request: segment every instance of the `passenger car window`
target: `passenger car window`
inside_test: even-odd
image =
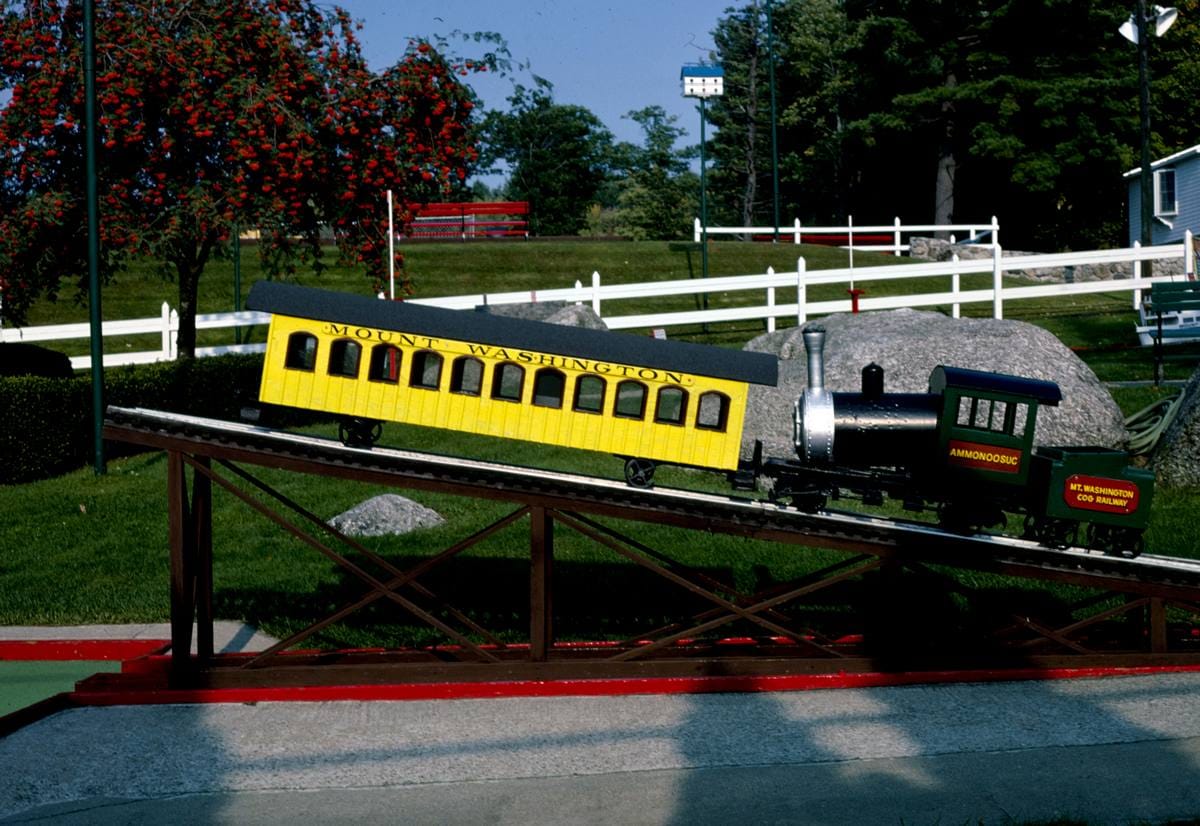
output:
[[[387,344],[379,344],[372,347],[368,372],[369,380],[382,382],[397,383],[399,379],[400,369],[402,358],[402,353],[397,347]]]
[[[497,366],[494,372],[492,384],[492,397],[496,399],[520,402],[522,393],[524,374],[524,369],[515,363],[507,362]]]
[[[333,342],[330,348],[328,367],[328,373],[332,375],[357,378],[362,347],[356,342],[344,339],[340,339]]]
[[[644,417],[647,390],[644,384],[634,381],[623,381],[618,384],[616,392],[616,401],[614,409],[614,415],[619,417],[639,419]]]
[[[411,386],[429,389],[437,389],[439,385],[443,359],[439,354],[432,351],[419,351],[413,355],[410,382]]]
[[[655,422],[680,425],[684,422],[686,416],[687,394],[682,388],[670,386],[659,389],[655,414]]]
[[[289,335],[285,359],[285,368],[309,371],[314,370],[317,353],[317,340],[314,335],[302,332],[296,332]]]
[[[702,429],[724,431],[727,426],[729,403],[729,399],[723,394],[714,391],[701,394],[697,408],[696,427]]]
[[[458,357],[453,363],[450,388],[451,392],[474,396],[479,396],[481,392],[484,366],[480,360],[466,356]]]
[[[551,368],[542,368],[535,373],[533,399],[533,404],[539,406],[558,408],[562,407],[566,381],[565,375],[561,371]]]
[[[594,413],[601,413],[603,409],[606,386],[605,381],[599,377],[587,375],[579,378],[576,383],[573,407],[575,411]]]

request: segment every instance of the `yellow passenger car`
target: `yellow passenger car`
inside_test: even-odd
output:
[[[343,440],[368,446],[379,436],[379,422],[393,421],[611,453],[626,458],[626,479],[633,485],[648,485],[656,463],[667,463],[731,471],[737,470],[749,383],[775,385],[777,366],[774,356],[496,316],[486,312],[458,311],[331,292],[275,282],[259,282],[252,288],[246,306],[272,314],[260,395],[263,402],[335,413],[343,417]]]

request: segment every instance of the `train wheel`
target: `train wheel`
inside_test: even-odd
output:
[[[1030,515],[1025,518],[1024,537],[1054,548],[1067,548],[1076,544],[1078,523],[1071,520]]]
[[[374,420],[352,417],[339,421],[339,437],[343,444],[350,447],[372,447],[378,440],[382,433],[382,422]]]
[[[792,506],[807,513],[815,513],[824,510],[828,503],[828,498],[824,491],[814,490],[799,491],[790,493],[791,501]]]
[[[1102,551],[1106,554],[1131,557],[1138,557],[1144,548],[1144,542],[1141,532],[1137,530],[1103,525],[1093,523],[1088,525],[1087,534],[1087,544],[1089,548]]]
[[[964,508],[954,503],[943,502],[939,506],[937,512],[939,528],[956,533],[975,533],[977,528],[969,512]]]
[[[630,486],[638,488],[652,488],[654,474],[656,467],[654,462],[642,459],[632,458],[625,462],[625,479]]]

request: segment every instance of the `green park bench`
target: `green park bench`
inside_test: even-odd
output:
[[[1200,339],[1200,281],[1185,281],[1156,283],[1152,285],[1150,297],[1144,306],[1144,317],[1155,321],[1147,330],[1153,341],[1155,368],[1155,383],[1159,384],[1163,378],[1163,364],[1169,357],[1164,354],[1165,344],[1172,341]],[[1196,356],[1182,356],[1193,361]]]

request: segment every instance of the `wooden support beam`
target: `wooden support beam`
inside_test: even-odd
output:
[[[195,575],[194,592],[196,623],[196,644],[198,657],[203,662],[214,655],[213,624],[213,548],[212,525],[212,488],[210,479],[202,473],[193,473],[191,519],[195,545]],[[195,461],[207,468],[210,464],[208,457],[199,457]]]
[[[531,564],[530,579],[530,656],[533,661],[545,662],[553,645],[552,608],[552,594],[554,545],[553,541],[554,521],[550,511],[543,507],[530,507]]]
[[[1166,607],[1164,599],[1157,597],[1150,597],[1148,601],[1148,613],[1150,637],[1150,650],[1154,653],[1165,653],[1168,649]]]
[[[171,678],[173,682],[185,682],[190,671],[192,630],[195,611],[195,533],[192,527],[183,456],[179,451],[169,451],[167,456],[168,518],[169,529],[171,597],[170,605],[171,645]]]

